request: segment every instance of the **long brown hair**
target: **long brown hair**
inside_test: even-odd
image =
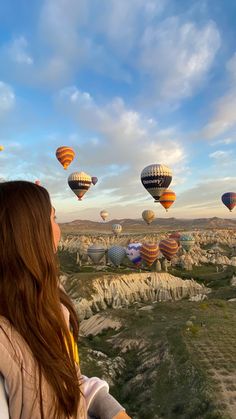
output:
[[[50,218],[51,214],[51,204],[48,192],[42,187],[29,182],[22,181],[0,182],[0,315],[5,316],[25,340],[30,348],[37,363],[39,369],[53,389],[55,397],[51,404],[57,418],[66,417],[76,415],[81,395],[79,382],[73,356],[73,352],[70,335],[61,308],[61,301],[70,310],[74,339],[78,338],[78,324],[75,311],[69,299],[59,288],[58,271],[58,263],[54,250],[53,237]],[[42,410],[42,399],[41,402],[41,414],[44,418]],[[41,382],[41,372],[38,380]]]

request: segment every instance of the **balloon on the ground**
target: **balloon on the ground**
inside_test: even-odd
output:
[[[224,193],[221,198],[224,205],[231,211],[233,210],[236,204],[236,193],[234,192],[226,192],[228,193]]]
[[[138,265],[141,263],[142,259],[140,253],[140,252],[142,245],[141,243],[131,243],[127,246],[126,250],[126,254],[129,260],[136,265]]]
[[[4,146],[2,145],[0,145],[0,151],[3,151],[4,150]]]
[[[174,239],[177,243],[179,247],[180,245],[180,240],[181,234],[179,232],[175,232],[169,235],[170,240],[171,239]]]
[[[144,210],[142,213],[142,217],[147,224],[150,225],[153,220],[155,219],[155,215],[154,211],[150,210]]]
[[[92,184],[95,185],[96,185],[97,181],[98,183],[98,178],[93,176],[91,179],[92,179]]]
[[[70,187],[75,194],[78,198],[81,201],[84,195],[90,188],[92,182],[91,177],[87,174],[83,172],[73,172],[68,178],[68,183]]]
[[[169,238],[168,239],[164,239],[160,241],[159,246],[159,248],[164,257],[169,261],[175,256],[178,250],[178,246],[179,247],[176,241],[176,240]]]
[[[66,170],[73,160],[75,156],[75,152],[74,152],[73,148],[66,146],[62,146],[56,149],[56,156],[58,160],[62,165],[65,170]]]
[[[118,236],[122,231],[122,226],[119,224],[113,224],[112,226],[112,230],[115,235]]]
[[[168,211],[168,210],[173,203],[175,202],[176,198],[176,194],[172,190],[168,189],[166,191],[165,190],[161,196],[159,201],[162,206]]]
[[[102,210],[101,212],[100,210],[100,215],[104,222],[108,217],[109,215],[108,211],[104,210]]]
[[[180,240],[180,244],[183,248],[185,250],[188,252],[192,247],[195,243],[195,238],[190,235],[181,235]]]
[[[98,244],[93,244],[88,248],[87,253],[88,255],[95,264],[98,264],[105,254],[105,248],[102,246]]]
[[[145,261],[148,266],[151,266],[157,258],[159,254],[159,248],[157,244],[151,243],[144,243],[141,248],[140,251],[141,258]]]
[[[159,202],[159,200],[164,191],[168,188],[172,180],[172,174],[171,170],[166,166],[159,164],[153,164],[144,168],[141,173],[141,181],[146,190],[149,192],[156,202]]]
[[[112,246],[108,251],[108,257],[115,266],[120,266],[120,265],[123,261],[126,255],[126,251],[124,247],[120,246]]]

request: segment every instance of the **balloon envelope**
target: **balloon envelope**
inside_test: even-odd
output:
[[[147,224],[150,225],[153,220],[154,222],[155,216],[155,215],[154,211],[150,210],[144,210],[142,213],[142,217]]]
[[[189,251],[191,248],[195,243],[195,239],[190,235],[181,235],[180,240],[180,244],[183,248],[184,250]]]
[[[67,168],[73,160],[75,156],[75,152],[74,152],[73,148],[66,146],[62,146],[56,149],[56,156],[58,160],[66,171]]]
[[[155,200],[155,202],[159,202],[159,200],[164,191],[168,188],[172,180],[172,173],[170,169],[166,166],[159,164],[153,164],[144,168],[141,174],[141,181],[146,190],[148,191]]]
[[[95,264],[98,264],[102,258],[105,254],[105,248],[102,246],[98,244],[94,244],[88,248],[87,253],[88,255]]]
[[[165,191],[164,191],[160,198],[159,202],[166,210],[167,212],[170,207],[175,201],[176,200],[176,196],[175,192],[172,191],[168,189]]]
[[[101,212],[100,210],[100,215],[104,222],[108,217],[109,215],[108,211],[104,210],[102,210]]]
[[[141,263],[142,259],[140,253],[140,252],[142,245],[141,243],[131,243],[127,246],[126,250],[126,254],[129,260],[135,264],[135,265],[139,265]]]
[[[82,198],[86,192],[87,192],[91,185],[92,181],[90,176],[83,172],[73,172],[68,178],[68,183],[70,187],[75,194],[78,198],[80,200],[82,200]]]
[[[179,232],[175,232],[169,235],[170,240],[171,239],[174,239],[177,243],[179,247],[180,245],[180,240],[181,234]]]
[[[159,248],[161,252],[166,259],[170,261],[176,254],[178,250],[178,246],[179,247],[176,241],[177,240],[172,239],[168,238],[170,239],[165,239],[161,240],[159,244]]]
[[[36,185],[40,186],[41,184],[40,180],[36,180],[35,183]]]
[[[115,235],[119,235],[122,231],[122,226],[119,224],[113,224],[112,226],[112,230]]]
[[[95,177],[90,178],[92,179],[92,184],[95,185],[96,185],[97,181],[98,183],[98,179],[99,178]]]
[[[125,249],[121,246],[112,246],[108,251],[108,256],[111,261],[115,266],[119,266],[122,262],[124,259],[126,255],[126,253]]]
[[[149,266],[151,266],[157,258],[159,253],[159,248],[157,244],[149,243],[144,243],[141,248],[140,250],[140,254],[142,258],[146,263]]]
[[[3,151],[4,150],[4,146],[0,145],[0,151]]]
[[[226,192],[228,193],[224,193],[221,198],[224,205],[231,211],[233,210],[236,204],[236,193],[234,192]]]

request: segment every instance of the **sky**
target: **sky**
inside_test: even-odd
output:
[[[111,218],[140,218],[143,209],[153,209],[157,217],[196,218],[218,216],[228,218],[234,217],[221,202],[221,195],[228,191],[236,191],[236,0],[41,0],[9,0],[0,4],[0,143],[5,148],[0,154],[0,178],[4,180],[25,179],[31,181],[38,179],[49,191],[60,222],[82,219],[99,220],[99,210],[108,209]],[[172,168],[173,178],[170,188],[176,192],[177,200],[168,213],[152,199],[141,184],[140,175],[143,168],[152,163],[164,164]],[[99,178],[97,185],[91,187],[80,203],[67,184],[69,173],[82,171]],[[74,147],[76,158],[65,172],[55,157],[56,148],[63,145]]]

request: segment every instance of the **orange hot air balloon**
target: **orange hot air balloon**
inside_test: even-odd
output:
[[[144,243],[141,248],[140,250],[140,254],[141,258],[145,261],[148,266],[151,266],[157,258],[159,253],[159,248],[157,244],[151,243]]]
[[[73,160],[75,156],[75,152],[74,152],[73,148],[66,146],[62,146],[56,149],[56,156],[58,160],[62,165],[65,170],[66,170]]]
[[[176,196],[175,192],[172,191],[168,189],[165,191],[164,191],[160,198],[159,202],[166,210],[167,212],[170,207],[175,201],[176,200]]]
[[[178,250],[178,245],[176,241],[177,240],[171,239],[162,239],[159,244],[159,248],[164,257],[169,261],[174,257]]]

